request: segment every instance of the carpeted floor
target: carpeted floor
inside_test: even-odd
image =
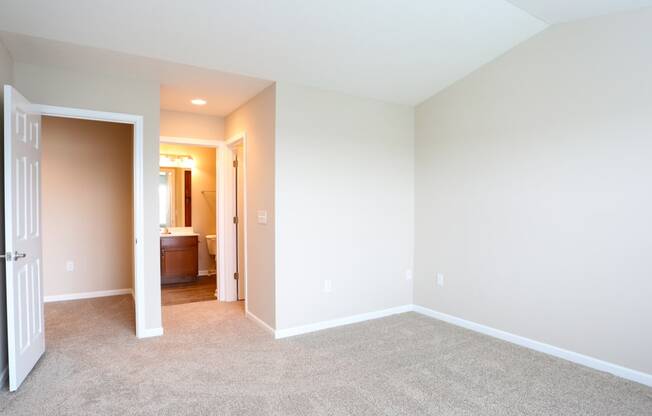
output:
[[[215,301],[163,307],[165,335],[156,339],[138,340],[133,336],[133,305],[129,296],[46,304],[47,352],[17,393],[0,392],[0,415],[431,415],[652,415],[652,389],[449,325],[417,314],[411,313],[277,341],[243,316],[242,303],[222,304]]]

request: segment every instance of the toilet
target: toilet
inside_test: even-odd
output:
[[[216,235],[206,235],[206,239],[208,251],[211,256],[216,256],[217,252],[217,244]]]

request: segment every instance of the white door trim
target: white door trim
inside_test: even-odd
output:
[[[49,116],[99,121],[129,124],[133,125],[134,138],[133,143],[133,151],[134,211],[135,271],[134,288],[136,327],[136,337],[141,338],[149,336],[146,329],[145,320],[145,307],[146,303],[144,253],[144,176],[143,157],[144,135],[144,121],[143,116],[129,114],[97,111],[66,107],[34,104],[34,109],[44,116]]]

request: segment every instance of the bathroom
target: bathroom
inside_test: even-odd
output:
[[[197,132],[197,126],[203,126],[210,132],[212,127],[216,138],[221,128],[221,120],[217,117],[168,111],[161,111],[161,131],[171,136],[161,136],[159,168],[159,216],[161,249],[161,302],[164,306],[205,301],[215,301],[217,297],[217,212],[217,150],[215,146],[206,145],[186,144],[189,136],[206,136],[211,133]]]

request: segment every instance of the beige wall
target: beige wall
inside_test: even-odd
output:
[[[161,143],[160,148],[161,153],[169,154],[190,155],[195,162],[195,166],[192,170],[192,229],[199,234],[199,270],[215,272],[216,268],[214,260],[209,256],[206,244],[205,236],[209,234],[216,234],[216,184],[216,149],[204,147]]]
[[[146,301],[145,310],[145,329],[154,330],[161,327],[160,274],[160,246],[158,216],[159,129],[160,103],[159,96],[160,88],[158,83],[103,75],[35,65],[16,63],[14,69],[16,87],[25,97],[36,103],[140,115],[144,117],[144,147],[143,158],[144,180],[144,209],[146,213],[144,227],[144,257]]]
[[[247,250],[248,252],[247,277],[248,310],[274,329],[276,323],[275,304],[275,206],[274,198],[275,180],[275,129],[276,107],[276,88],[273,84],[226,118],[225,137],[232,137],[245,131],[247,135],[247,166],[246,179],[248,206]],[[268,222],[265,226],[256,222],[256,210],[266,210],[268,214]]]
[[[70,294],[119,289],[129,289],[133,287],[133,168],[132,161],[133,129],[131,125],[49,117],[42,117],[42,199],[44,290],[45,296]],[[66,270],[66,261],[73,261],[75,266],[72,272]]]
[[[553,27],[419,106],[416,115],[416,252],[415,303],[436,310],[647,373],[652,373],[652,262],[652,186],[652,96],[650,40],[652,36],[652,9]],[[445,287],[435,287],[435,272],[445,273]]]
[[[281,329],[406,305],[412,303],[412,282],[405,279],[407,269],[411,269],[413,253],[414,108],[281,83],[277,83],[276,189],[277,235],[276,246],[277,328]],[[332,293],[324,293],[324,280],[332,281]]]
[[[6,298],[5,291],[6,287],[5,272],[5,267],[0,267],[0,380],[4,371],[7,367],[7,349],[6,326]],[[4,89],[4,84],[13,84],[13,61],[11,56],[5,46],[0,41],[0,88]],[[0,252],[5,253],[4,228],[4,182],[0,181],[0,199],[2,199],[0,206],[0,232],[2,233],[0,239]],[[0,90],[0,114],[3,114],[3,92]],[[4,171],[4,158],[2,150],[0,150],[0,166]],[[0,117],[0,131],[4,133],[3,124],[4,117]]]
[[[161,136],[208,139],[219,140],[224,139],[224,118],[216,116],[198,114],[163,110],[160,113],[160,132]]]

